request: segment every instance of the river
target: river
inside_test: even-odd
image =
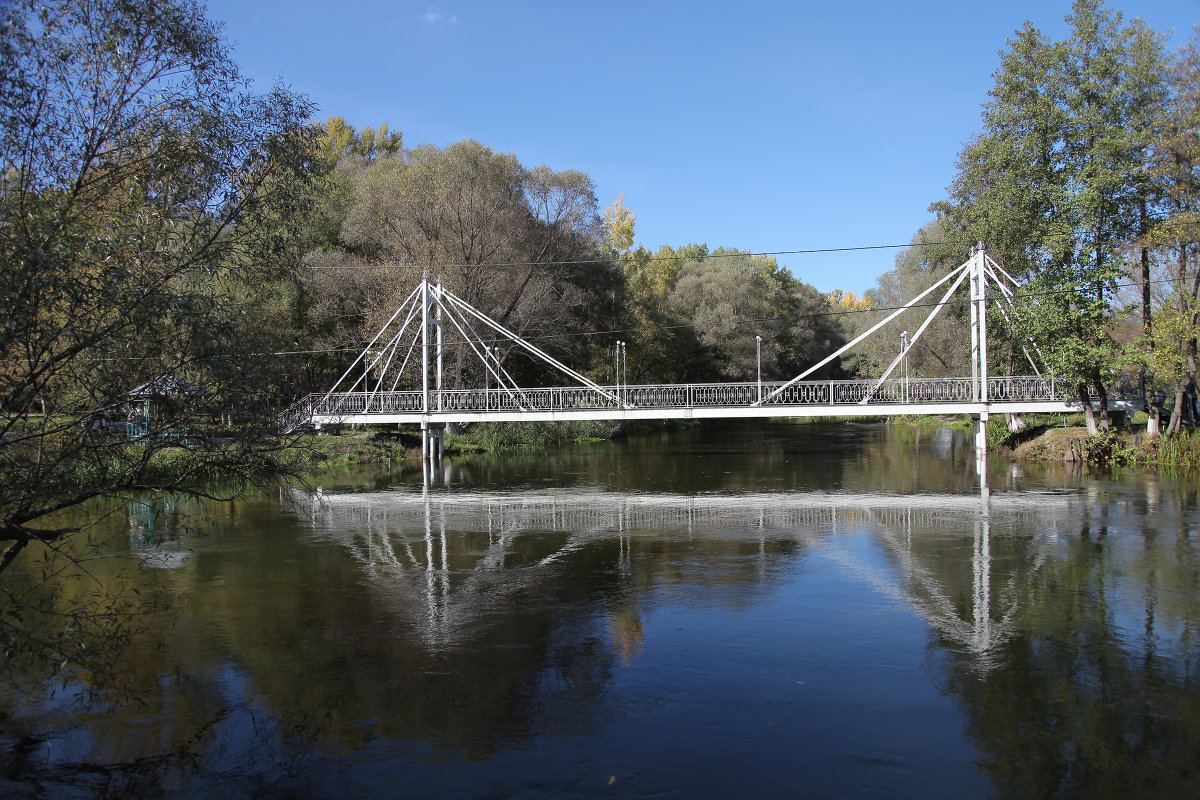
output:
[[[123,507],[93,534],[108,554],[90,567],[100,584],[124,581],[142,597],[170,599],[169,607],[144,614],[140,633],[109,660],[128,688],[123,694],[91,696],[87,674],[44,686],[31,666],[0,696],[0,795],[19,797],[660,797],[1167,798],[1200,796],[1200,516],[1196,478],[1092,474],[1063,465],[1037,467],[990,459],[984,494],[966,430],[879,424],[767,422],[637,435],[609,442],[454,459],[428,474],[351,470],[231,503],[158,497]]]

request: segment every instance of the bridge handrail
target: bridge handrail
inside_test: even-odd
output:
[[[442,412],[464,412],[614,409],[624,406],[643,409],[729,406],[752,407],[786,382],[774,381],[724,383],[648,384],[602,386],[612,397],[582,386],[528,388],[514,394],[506,389],[450,389],[430,393],[431,414]],[[801,405],[884,405],[976,402],[977,383],[971,378],[897,378],[876,385],[874,380],[852,379],[795,382],[762,406],[771,408]],[[323,395],[310,394],[290,406],[280,417],[301,425],[303,418],[376,414],[421,413],[424,409],[424,394],[418,390],[384,392],[352,392]],[[987,379],[987,400],[992,403],[1068,400],[1072,392],[1054,379],[1035,376],[995,376]]]

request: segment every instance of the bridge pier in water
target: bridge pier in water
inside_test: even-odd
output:
[[[426,461],[444,458],[444,443],[445,423],[433,423],[426,421],[421,421],[422,459]]]
[[[982,459],[986,458],[988,449],[987,432],[987,425],[989,417],[989,412],[985,411],[973,415],[974,445],[977,459]]]

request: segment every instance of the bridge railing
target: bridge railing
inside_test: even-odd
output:
[[[430,412],[461,412],[571,410],[642,408],[750,407],[785,384],[778,382],[743,382],[615,386],[604,387],[607,395],[585,387],[545,387],[520,390],[492,389],[444,390],[430,393]],[[960,403],[976,401],[975,383],[971,378],[892,379],[879,384],[871,380],[807,381],[793,384],[761,404],[767,408],[801,405],[908,404]],[[422,413],[425,399],[421,391],[397,391],[393,392],[355,392],[308,396],[288,410],[294,415],[308,414],[326,417],[358,415]],[[1008,376],[988,378],[988,398],[990,402],[1049,401],[1068,399],[1068,391],[1052,379],[1029,376]]]

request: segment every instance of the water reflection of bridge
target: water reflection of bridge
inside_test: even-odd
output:
[[[635,551],[651,546],[730,547],[760,563],[749,574],[727,577],[750,591],[771,580],[765,565],[801,551],[817,554],[863,584],[919,614],[948,644],[973,654],[986,669],[995,650],[1012,636],[1018,598],[1016,576],[1038,570],[1067,526],[1072,497],[1054,493],[1004,493],[993,498],[964,495],[879,495],[824,493],[751,493],[731,495],[656,495],[600,491],[488,492],[389,491],[337,494],[293,489],[286,495],[286,506],[321,538],[347,546],[382,592],[434,648],[452,647],[505,605],[505,599],[547,580],[574,554],[615,542],[616,573],[627,578],[633,574]],[[1035,538],[1021,537],[1027,558],[1006,576],[993,574],[993,533],[1031,529],[1042,531]],[[955,572],[934,566],[949,550],[970,544],[971,584],[969,590]]]

